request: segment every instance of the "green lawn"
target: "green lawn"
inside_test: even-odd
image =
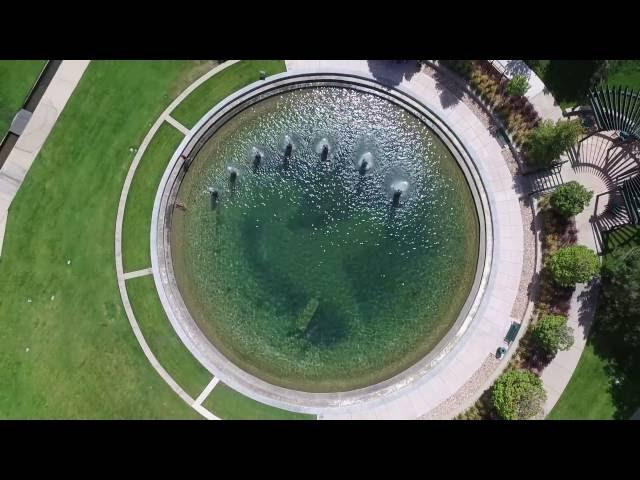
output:
[[[585,348],[570,381],[559,400],[547,418],[553,420],[588,419],[612,419],[616,410],[610,390],[609,385],[610,380],[606,372],[606,360],[596,354],[593,345],[588,344]]]
[[[180,61],[92,61],[26,178],[11,207],[0,265],[0,418],[185,418],[202,418],[169,388],[148,362],[134,336],[123,309],[116,280],[114,258],[114,232],[117,207],[124,180],[134,154],[128,149],[139,145],[154,121],[175,95],[208,66],[204,62]],[[183,348],[163,313],[150,276],[126,281],[140,326],[155,354],[176,380],[195,397],[212,377]],[[148,218],[159,178],[181,135],[165,124],[144,156],[131,191],[126,213],[125,254],[128,268],[148,267]],[[223,418],[297,418],[304,417],[262,405],[219,384],[210,400]],[[209,92],[218,91],[213,83],[209,83]],[[225,89],[233,82],[226,78]]]
[[[640,226],[634,225],[625,225],[625,226],[608,234],[605,234],[604,240],[607,251],[611,251],[617,248],[631,246],[640,246]]]
[[[597,327],[597,312],[596,322],[590,332],[590,337],[569,383],[547,419],[624,419],[629,417],[640,405],[636,403],[640,388],[640,375],[626,376],[626,380],[616,386],[614,379],[623,377],[624,365],[617,365],[616,360],[619,354],[625,350],[623,339],[600,331]],[[626,226],[605,236],[605,251],[610,252],[617,248],[640,245],[640,226]]]
[[[128,147],[139,145],[150,126],[171,100],[171,93],[182,88],[194,65],[191,61],[94,61],[90,65],[31,169],[11,207],[0,267],[0,418],[201,418],[170,389],[150,365],[136,341],[123,309],[116,281],[114,259],[114,233],[117,205],[126,174],[133,156]]]
[[[30,90],[35,83],[46,62],[45,60],[0,60],[0,139],[2,139],[7,132],[15,115],[22,107]]]
[[[150,250],[150,239],[151,217],[156,192],[165,169],[172,155],[184,137],[176,128],[164,122],[156,133],[144,154],[136,171],[127,199],[123,227],[122,247],[124,271],[127,272],[151,267]]]
[[[205,400],[203,406],[220,418],[234,420],[250,420],[254,419],[267,420],[314,420],[316,416],[297,413],[279,409],[260,403],[238,393],[224,384],[219,383]]]
[[[180,386],[195,399],[212,379],[213,375],[201,365],[182,343],[167,318],[157,293],[152,275],[126,280],[126,286],[130,301],[137,321],[150,348],[160,363]]]
[[[608,85],[613,86],[626,86],[640,91],[640,60],[621,60],[612,62],[607,81]]]
[[[286,71],[285,61],[280,60],[245,60],[228,67],[201,85],[172,112],[171,116],[189,128],[193,127],[202,116],[223,99],[237,90],[259,79],[259,71],[265,71],[268,76]]]
[[[566,108],[585,104],[590,79],[596,67],[595,61],[591,60],[526,60],[529,65],[543,81],[549,89],[562,108]],[[640,90],[640,60],[612,60],[610,64],[607,76],[607,85],[612,86],[626,86]]]

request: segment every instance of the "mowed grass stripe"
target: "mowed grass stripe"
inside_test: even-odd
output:
[[[149,363],[133,334],[123,308],[116,280],[114,250],[114,229],[119,198],[133,155],[128,148],[140,144],[153,122],[170,103],[173,92],[181,88],[197,63],[189,61],[92,61],[27,176],[10,209],[0,270],[0,418],[134,418],[203,418],[171,390]]]
[[[286,71],[285,61],[279,60],[243,60],[226,68],[215,75],[201,85],[193,92],[170,114],[170,115],[188,128],[192,128],[205,113],[225,98],[236,91],[260,79],[259,71],[264,71],[268,76]]]
[[[209,383],[213,376],[191,354],[181,341],[167,318],[157,293],[153,277],[147,276],[131,279],[126,281],[127,292],[137,321],[144,336],[150,348],[160,363],[180,386],[195,399]]]
[[[157,189],[166,167],[171,157],[184,137],[174,126],[164,122],[154,136],[142,157],[135,174],[127,198],[123,223],[122,246],[124,271],[129,272],[151,267],[150,250],[150,233],[153,205]]]
[[[303,414],[275,408],[271,406],[260,403],[239,393],[222,383],[218,383],[211,393],[205,400],[202,405],[221,419],[234,420],[315,420],[317,416]]]

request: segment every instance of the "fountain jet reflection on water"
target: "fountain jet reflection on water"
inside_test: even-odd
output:
[[[363,175],[373,167],[373,155],[371,152],[367,152],[360,156],[357,164],[360,175]]]
[[[290,135],[285,135],[283,140],[284,148],[284,154],[287,158],[291,156],[293,151],[294,143]]]
[[[219,192],[215,189],[209,186],[208,191],[210,194],[211,203],[211,207],[212,209],[216,209],[218,201],[219,196]]]
[[[321,159],[323,162],[328,160],[329,149],[328,145],[324,145],[322,148],[321,155]]]
[[[408,190],[409,185],[408,181],[404,180],[400,180],[392,183],[391,187],[393,194],[393,206],[398,208],[401,196]]]
[[[259,151],[254,155],[253,166],[254,171],[255,173],[258,169],[260,165],[262,159],[262,155]]]
[[[289,164],[292,154],[294,146],[293,142],[290,136],[289,135],[285,135],[284,140],[284,152],[283,167],[285,170],[289,168]]]
[[[329,160],[330,148],[331,146],[328,139],[326,137],[322,137],[317,143],[315,149],[316,153],[320,153],[320,158],[322,162],[326,162]]]
[[[228,165],[227,170],[229,173],[229,182],[232,189],[235,187],[238,175],[238,171],[235,167],[229,166]]]

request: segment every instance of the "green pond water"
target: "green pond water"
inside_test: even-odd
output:
[[[334,87],[314,87],[273,96],[243,111],[216,132],[199,153],[181,184],[178,197],[187,210],[175,210],[172,228],[172,253],[177,283],[190,312],[206,336],[230,360],[249,373],[277,385],[310,392],[345,391],[377,383],[404,370],[429,353],[453,325],[472,287],[478,258],[479,224],[470,189],[452,154],[426,125],[404,109],[372,94]],[[393,206],[393,191],[404,183],[405,189],[397,206]],[[323,144],[329,145],[328,159],[320,161]],[[229,167],[238,171],[236,182],[230,182]],[[284,156],[287,143],[294,145],[289,159]],[[209,188],[220,192],[215,206]],[[367,161],[366,169],[359,163],[364,154]],[[261,153],[259,165],[255,160],[256,151]]]

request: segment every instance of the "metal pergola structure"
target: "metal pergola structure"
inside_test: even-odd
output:
[[[582,141],[599,132],[606,131],[616,131],[622,143],[631,145],[640,140],[640,92],[624,87],[602,87],[588,92],[588,99],[595,119],[596,129],[580,141]],[[617,186],[622,194],[628,215],[628,221],[633,224],[640,224],[640,167],[636,167],[616,180]]]
[[[588,95],[588,99],[595,118],[598,131],[611,130],[618,131],[623,139],[636,140],[640,139],[640,93],[628,88],[617,87],[607,87],[589,91]]]

